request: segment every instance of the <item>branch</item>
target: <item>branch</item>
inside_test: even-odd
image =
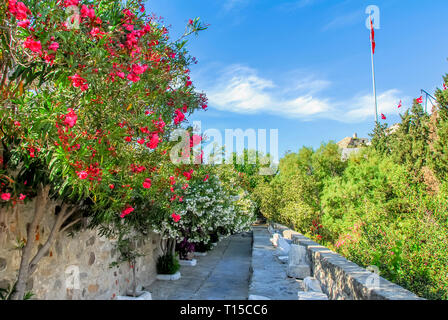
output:
[[[62,231],[73,224],[73,222],[61,230],[63,223],[75,212],[75,208],[69,209],[68,205],[64,204],[63,203],[61,211],[58,215],[47,240],[44,245],[40,248],[34,257],[29,264],[30,268],[29,274],[31,275],[37,268],[38,262],[42,259],[53,243],[57,235]]]
[[[65,231],[74,225],[82,220],[82,218],[79,218],[70,223],[66,226],[60,230],[60,232],[64,232]]]

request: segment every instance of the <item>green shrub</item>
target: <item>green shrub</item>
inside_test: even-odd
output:
[[[167,274],[171,275],[176,273],[180,268],[180,266],[179,262],[175,256],[171,254],[164,254],[166,255],[159,256],[156,266],[157,272],[159,274]]]
[[[195,251],[198,252],[202,253],[207,252],[211,250],[213,246],[211,242],[200,242],[195,244]]]

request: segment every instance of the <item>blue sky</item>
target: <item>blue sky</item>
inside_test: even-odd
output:
[[[192,68],[192,77],[197,89],[205,92],[209,98],[209,111],[196,113],[190,120],[202,120],[202,129],[215,128],[224,133],[224,129],[279,129],[279,150],[281,155],[288,150],[296,151],[303,145],[317,147],[324,141],[339,140],[356,132],[358,136],[367,137],[374,124],[369,32],[365,26],[367,5],[376,5],[380,10],[380,28],[375,32],[377,47],[375,57],[379,110],[387,116],[386,123],[393,124],[399,120],[398,112],[410,106],[412,99],[420,96],[420,88],[431,92],[442,83],[442,75],[448,72],[448,18],[448,0],[419,1],[389,0],[378,1],[348,0],[340,1],[328,0],[152,0],[146,2],[146,8],[164,18],[165,25],[169,25],[172,38],[180,36],[190,18],[198,17],[211,26],[196,37],[191,37],[188,44],[190,52],[200,62]],[[403,99],[403,109],[397,110],[397,104]]]

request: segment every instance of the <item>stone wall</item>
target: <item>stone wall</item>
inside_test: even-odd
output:
[[[115,248],[114,240],[98,236],[97,231],[84,228],[72,238],[67,232],[60,234],[46,256],[40,262],[38,268],[29,281],[27,290],[32,291],[35,295],[33,299],[69,300],[74,299],[113,299],[117,296],[122,295],[129,289],[132,281],[132,269],[125,262],[118,267],[110,268],[110,264],[118,259],[119,254]],[[0,212],[0,287],[5,288],[16,279],[20,261],[20,251],[15,249],[19,239],[26,239],[26,226],[31,220],[34,203],[30,202],[18,208]],[[156,260],[159,254],[159,237],[155,234],[151,234],[145,242],[139,244],[139,251],[146,255],[139,258],[136,265],[137,283],[145,286],[150,284],[155,280],[156,272]],[[44,243],[50,231],[54,217],[54,215],[47,215],[37,231],[35,236],[39,246]]]
[[[311,269],[313,277],[319,280],[323,292],[332,300],[413,300],[422,299],[411,292],[383,278],[377,274],[367,270],[348,260],[342,256],[296,232],[292,231],[286,227],[275,223],[271,226],[280,232],[283,236],[292,240],[292,243],[306,247],[308,258],[311,264]]]

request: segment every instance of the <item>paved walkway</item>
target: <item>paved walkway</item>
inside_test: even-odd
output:
[[[250,285],[249,294],[268,298],[272,300],[298,300],[298,291],[302,291],[302,281],[286,277],[286,273],[287,265],[281,263],[274,254],[276,250],[270,242],[271,235],[268,231],[266,226],[253,226],[253,242],[252,265],[253,272]]]
[[[180,271],[182,275],[182,279],[175,281],[161,281],[157,280],[146,288],[151,292],[153,300],[247,300],[248,296],[252,250],[252,237],[251,233],[238,234],[222,240],[206,257],[196,257],[198,262],[196,266],[181,266]]]

